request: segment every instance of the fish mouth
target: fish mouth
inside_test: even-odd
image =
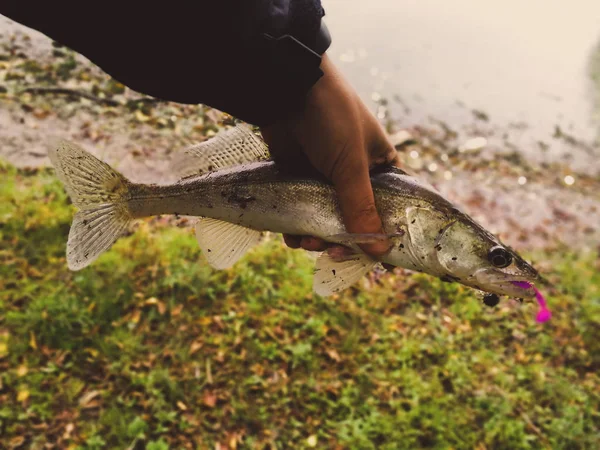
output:
[[[479,287],[485,291],[497,294],[510,296],[518,298],[535,297],[536,293],[533,287],[535,280],[533,277],[516,274],[505,273],[493,268],[486,268],[478,271],[473,275]]]

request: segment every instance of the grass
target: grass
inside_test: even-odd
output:
[[[6,447],[39,449],[50,443],[60,448],[234,449],[267,448],[405,449],[430,448],[522,449],[533,448],[595,448],[600,440],[600,277],[597,253],[558,251],[529,255],[543,262],[544,272],[554,287],[546,289],[554,317],[547,325],[535,324],[535,305],[505,301],[497,308],[488,308],[470,290],[423,275],[397,274],[369,278],[335,298],[321,298],[311,293],[312,259],[305,253],[284,248],[277,238],[259,246],[230,271],[214,271],[205,264],[190,229],[172,226],[162,219],[146,220],[91,266],[79,272],[69,272],[65,262],[65,245],[73,209],[51,171],[23,172],[2,164],[0,192],[0,440]]]

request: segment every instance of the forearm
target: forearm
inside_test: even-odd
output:
[[[163,99],[185,103],[204,103],[256,124],[265,125],[288,114],[302,103],[306,93],[319,78],[319,58],[286,39],[279,41],[267,38],[266,34],[275,38],[289,34],[314,49],[323,13],[319,0],[224,0],[185,2],[135,2],[108,0],[95,4],[77,1],[36,2],[25,0],[5,0],[0,7],[0,13],[41,32],[84,55],[116,79],[134,90]],[[300,52],[296,59],[290,56],[295,52]]]

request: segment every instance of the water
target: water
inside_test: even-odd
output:
[[[478,134],[484,123],[476,119],[473,110],[484,112],[503,139],[499,146],[509,143],[533,159],[566,160],[580,168],[599,167],[595,143],[600,127],[593,119],[595,93],[590,78],[590,57],[600,38],[600,3],[596,0],[576,0],[569,2],[557,0],[454,0],[322,0],[327,13],[326,20],[334,39],[330,54],[364,98],[372,103],[380,97],[389,99],[392,116],[403,126],[425,124],[433,117],[464,131],[466,137]],[[556,127],[579,141],[575,146],[555,137]]]

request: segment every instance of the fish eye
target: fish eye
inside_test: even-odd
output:
[[[494,246],[488,253],[488,259],[490,263],[494,266],[498,268],[505,268],[509,266],[512,262],[512,255],[504,248],[500,246]]]

